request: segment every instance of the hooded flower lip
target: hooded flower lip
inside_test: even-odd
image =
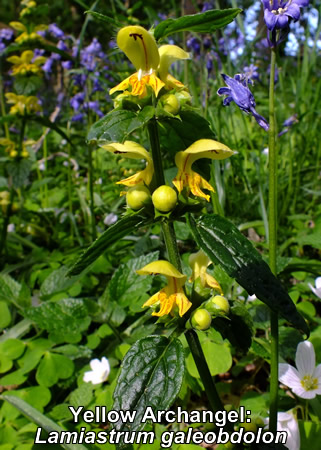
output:
[[[153,177],[154,169],[152,158],[149,152],[143,147],[139,144],[133,141],[125,141],[124,144],[118,143],[112,143],[99,146],[106,150],[115,154],[122,154],[125,158],[134,159],[145,159],[147,162],[146,168],[127,178],[116,183],[121,184],[128,186],[143,185],[149,185]]]
[[[312,343],[308,341],[305,341],[298,344],[295,360],[297,369],[288,364],[284,363],[279,364],[279,381],[283,384],[287,386],[298,396],[305,399],[310,399],[315,398],[316,395],[321,395],[321,364],[315,367],[315,351]]]
[[[203,287],[210,287],[219,291],[223,296],[223,292],[221,287],[215,278],[210,275],[206,272],[207,267],[211,264],[211,262],[207,255],[201,250],[196,253],[190,255],[189,260],[189,264],[193,270],[192,275],[189,281],[192,282],[196,280],[199,276]]]
[[[20,57],[15,55],[8,58],[7,57],[7,61],[13,64],[12,73],[13,76],[18,75],[24,75],[29,72],[37,74],[42,72],[40,65],[44,64],[47,58],[43,56],[38,56],[34,59],[34,52],[30,50],[27,50],[22,53]]]
[[[179,193],[186,187],[196,196],[203,198],[205,198],[208,202],[211,197],[203,192],[201,188],[214,191],[213,187],[203,178],[197,173],[192,170],[192,165],[197,159],[206,158],[217,160],[222,160],[234,154],[234,152],[222,143],[208,139],[202,139],[195,142],[189,147],[186,150],[178,152],[175,157],[175,163],[178,168],[178,172],[173,182]]]
[[[93,370],[85,372],[83,377],[83,381],[87,383],[90,382],[93,384],[99,384],[107,380],[108,377],[110,372],[110,365],[108,360],[106,357],[102,357],[101,361],[98,359],[94,359],[90,361],[90,368]]]
[[[177,305],[180,318],[188,311],[192,304],[185,295],[183,288],[187,277],[179,272],[172,264],[164,260],[160,260],[148,264],[141,269],[136,271],[138,275],[145,275],[160,274],[166,276],[168,283],[165,287],[151,297],[148,301],[144,303],[143,307],[159,304],[160,308],[158,312],[154,311],[152,315],[160,317],[172,313]]]
[[[262,0],[263,5],[264,9],[264,19],[268,29],[271,31],[275,29],[282,29],[288,26],[290,20],[292,19],[295,21],[299,20],[300,16],[300,8],[307,6],[309,4],[309,0],[288,0],[284,1],[280,0]]]
[[[223,101],[223,105],[228,106],[233,100],[239,108],[243,111],[248,114],[252,114],[259,125],[266,131],[268,131],[269,127],[267,120],[256,112],[255,107],[256,105],[254,97],[248,87],[248,79],[242,79],[241,75],[237,74],[232,78],[224,74],[220,74],[228,87],[223,87],[218,89],[217,94],[221,96],[222,95],[228,95]]]
[[[277,415],[277,431],[281,432],[284,431],[287,433],[287,438],[285,446],[287,448],[290,450],[300,450],[300,433],[298,423],[293,414],[291,410],[287,412],[279,412]],[[265,419],[264,421],[267,426],[269,423],[269,419]]]
[[[319,298],[321,299],[321,277],[317,277],[315,280],[315,287],[313,287],[310,283],[309,286],[314,294]]]
[[[42,24],[35,26],[33,30],[30,32],[24,24],[20,22],[14,21],[9,23],[9,25],[17,31],[20,31],[21,33],[17,38],[16,36],[15,42],[20,43],[22,43],[28,41],[33,41],[37,40],[41,42],[42,38],[38,32],[40,31],[44,31],[47,29],[47,25]]]
[[[179,59],[185,59],[190,56],[177,46],[171,45],[165,45],[158,49],[155,39],[150,32],[140,26],[128,26],[123,28],[118,32],[117,39],[117,45],[126,55],[133,64],[137,72],[132,75],[110,90],[110,95],[117,91],[124,91],[130,87],[130,94],[142,98],[147,95],[147,86],[151,87],[157,96],[164,86],[169,89],[175,86],[181,88],[185,86],[168,73],[168,69],[171,63]],[[159,67],[160,78],[155,75]]]

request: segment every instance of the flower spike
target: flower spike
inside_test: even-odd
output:
[[[219,291],[221,295],[223,295],[223,291],[220,285],[215,278],[210,275],[206,272],[207,267],[211,264],[211,262],[207,255],[201,250],[196,253],[190,255],[189,260],[189,264],[192,269],[192,275],[189,281],[192,282],[199,278],[203,287],[209,287]]]
[[[146,168],[127,178],[116,183],[121,184],[128,186],[143,185],[149,185],[151,181],[153,176],[154,170],[153,162],[151,156],[147,150],[143,147],[137,143],[133,141],[125,141],[124,144],[118,143],[114,143],[102,145],[100,147],[112,153],[117,154],[122,154],[125,158],[134,159],[145,159],[147,162]]]
[[[172,264],[164,260],[160,260],[148,264],[141,269],[136,271],[140,275],[161,274],[166,276],[168,283],[165,287],[155,294],[147,301],[144,303],[143,307],[159,304],[160,308],[158,312],[153,311],[152,315],[161,317],[162,316],[172,313],[177,305],[180,317],[182,317],[189,309],[192,305],[184,293],[183,286],[187,277],[179,272]]]
[[[197,173],[192,170],[192,165],[197,159],[206,158],[217,160],[225,159],[234,154],[234,152],[222,143],[208,139],[202,139],[195,142],[185,150],[177,153],[175,158],[175,162],[178,168],[178,173],[172,182],[180,193],[184,187],[188,187],[194,195],[203,198],[209,201],[210,196],[204,193],[201,188],[214,191],[213,187],[203,178]]]

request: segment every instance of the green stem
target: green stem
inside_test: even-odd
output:
[[[194,330],[190,329],[185,334],[188,343],[203,384],[205,389],[205,391],[209,400],[210,406],[213,412],[218,411],[223,411],[224,407],[217,392],[215,384],[211,375],[197,334]]]
[[[44,176],[45,180],[47,178],[48,162],[48,152],[47,139],[45,135],[43,143],[43,151],[44,165],[45,169],[44,172]],[[43,204],[45,208],[48,208],[48,183],[46,182],[44,186],[44,199]]]
[[[92,240],[96,240],[96,225],[95,221],[94,202],[94,177],[93,170],[92,151],[92,147],[93,146],[89,145],[88,152],[88,156],[89,174],[88,172],[89,178],[89,186],[90,200],[91,222],[91,234]]]
[[[276,147],[275,124],[274,84],[274,78],[276,62],[276,49],[274,46],[271,50],[270,83],[269,90],[269,123],[270,127],[269,132],[269,261],[271,270],[275,276],[277,274],[276,263],[277,233],[277,154]],[[270,413],[269,426],[272,433],[276,433],[277,421],[278,399],[278,313],[271,311],[271,364],[270,387]]]
[[[148,122],[148,130],[151,148],[152,156],[154,167],[154,171],[156,184],[156,188],[160,186],[165,184],[165,181],[162,161],[162,157],[160,147],[159,135],[158,131],[158,127],[156,118],[154,118]]]
[[[10,194],[9,205],[8,203],[6,214],[3,223],[3,227],[1,232],[0,243],[0,257],[5,247],[5,246],[7,234],[7,230],[9,223],[12,211],[13,202],[15,194],[15,192],[13,188],[11,188]]]
[[[172,222],[167,221],[169,220],[164,220],[162,223],[162,230],[164,237],[168,255],[169,260],[181,273],[182,271],[181,262],[179,253],[177,243],[174,227]]]
[[[6,111],[5,106],[3,92],[3,85],[2,81],[1,70],[0,71],[0,103],[1,115],[4,116],[6,115]],[[8,140],[10,137],[8,124],[9,123],[5,122],[3,124],[5,135],[5,136]]]

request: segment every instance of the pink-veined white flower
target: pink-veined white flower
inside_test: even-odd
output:
[[[300,450],[300,435],[298,423],[291,411],[286,412],[279,412],[277,416],[277,431],[281,432],[285,431],[287,434],[287,439],[285,444],[283,445],[290,450]],[[264,421],[267,426],[269,422],[269,419],[265,419]]]

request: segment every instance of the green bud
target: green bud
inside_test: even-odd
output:
[[[130,208],[134,210],[138,210],[147,205],[151,201],[151,197],[150,192],[148,188],[142,185],[138,185],[129,189],[126,195],[126,199],[127,205]]]
[[[152,201],[153,203],[155,208],[159,211],[165,213],[170,212],[175,207],[177,200],[177,195],[175,190],[169,186],[165,185],[162,185],[155,190],[152,195]]]
[[[167,94],[161,97],[161,98],[163,105],[164,110],[171,114],[175,115],[179,112],[180,106],[179,100],[177,99],[176,95],[172,94]]]
[[[218,313],[228,314],[230,309],[229,303],[227,299],[223,296],[219,295],[216,295],[211,298],[206,304],[206,309],[213,314]]]
[[[191,317],[191,324],[193,328],[198,330],[203,331],[207,330],[211,325],[212,319],[210,313],[205,309],[196,309],[198,310],[194,311]]]

